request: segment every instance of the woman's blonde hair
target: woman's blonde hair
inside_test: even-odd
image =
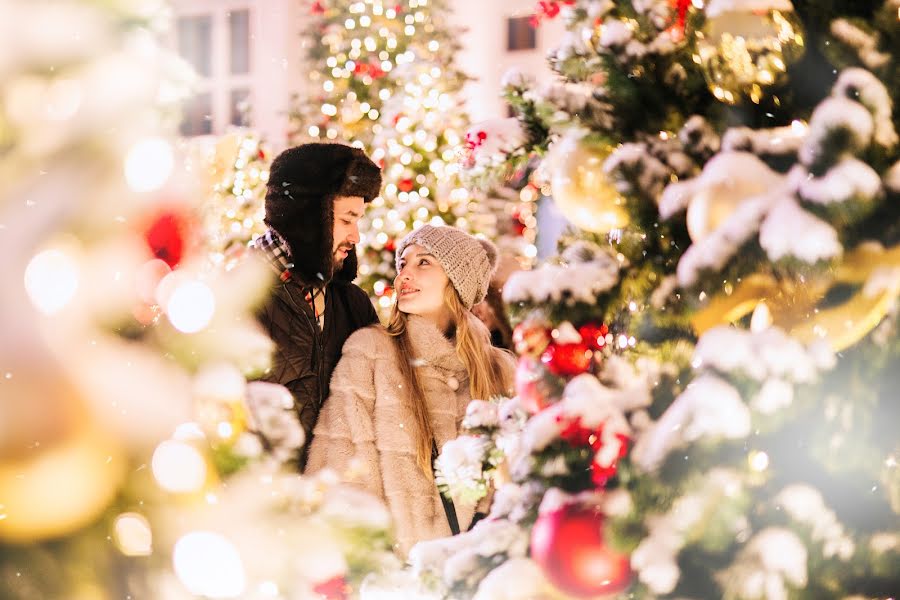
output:
[[[508,393],[511,382],[505,380],[497,353],[485,340],[479,339],[470,326],[468,315],[470,311],[466,309],[454,287],[448,282],[444,295],[444,301],[451,313],[451,328],[455,331],[456,351],[468,371],[470,392],[472,399],[487,399]],[[412,344],[407,327],[408,315],[400,311],[396,302],[393,306],[386,329],[393,338],[398,356],[399,367],[406,390],[405,400],[415,420],[415,444],[417,452],[417,464],[430,479],[433,475],[431,458],[434,437],[423,387],[414,364]]]

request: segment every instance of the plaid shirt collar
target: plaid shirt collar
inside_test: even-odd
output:
[[[271,227],[265,233],[257,238],[253,243],[254,247],[261,251],[271,266],[279,275],[280,280],[284,282],[292,279],[291,270],[295,266],[292,260],[290,248],[286,240]]]

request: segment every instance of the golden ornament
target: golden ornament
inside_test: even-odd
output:
[[[85,423],[59,441],[46,447],[36,448],[33,453],[23,457],[0,460],[0,539],[9,542],[28,542],[65,536],[91,523],[103,512],[112,501],[126,472],[126,460],[120,444],[94,424]]]
[[[784,83],[788,66],[801,58],[805,51],[805,39],[801,24],[789,0],[772,0],[768,10],[730,10],[714,0],[706,7],[707,21],[697,35],[697,53],[694,58],[701,68],[711,92],[719,100],[733,105],[747,98],[757,104],[761,101],[767,88]]]
[[[672,187],[680,187],[689,198],[686,214],[686,223],[689,234],[693,242],[697,243],[719,228],[745,200],[768,193],[782,183],[783,177],[774,171],[755,155],[744,152],[721,152],[708,161],[700,175],[692,180],[672,184]]]
[[[697,336],[718,325],[734,322],[753,312],[759,304],[765,303],[771,311],[773,324],[789,332],[791,336],[808,343],[824,338],[836,353],[858,343],[879,324],[900,296],[900,286],[886,286],[868,290],[866,284],[876,269],[900,269],[900,244],[886,250],[879,243],[863,243],[845,256],[830,278],[815,281],[808,279],[796,283],[789,280],[777,280],[769,274],[754,274],[742,280],[730,294],[720,294],[712,298],[704,309],[698,311],[691,320]],[[834,285],[859,285],[858,290],[841,304],[824,308],[816,307]]]
[[[549,172],[553,199],[557,207],[570,222],[584,230],[599,233],[626,227],[631,220],[624,207],[625,201],[603,169],[603,163],[613,150],[613,146],[589,142],[584,138],[583,133],[572,131],[553,144],[546,158]]]

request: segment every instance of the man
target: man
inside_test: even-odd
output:
[[[382,180],[380,169],[359,149],[340,144],[310,143],[291,148],[281,153],[272,163],[265,202],[267,232],[254,242],[255,251],[266,258],[280,275],[258,317],[276,346],[272,367],[264,380],[287,386],[294,398],[295,408],[307,439],[298,466],[303,469],[319,411],[329,392],[329,381],[345,340],[358,329],[377,322],[377,315],[366,293],[351,282],[358,272],[355,246],[359,241],[358,223],[368,202],[378,196]]]

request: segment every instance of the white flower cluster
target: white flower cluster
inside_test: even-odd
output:
[[[463,501],[467,503],[474,503],[486,494],[487,490],[483,469],[483,464],[487,459],[490,446],[486,437],[478,436],[462,435],[445,443],[440,454],[435,461],[435,480],[437,485],[454,499]]]
[[[246,384],[245,402],[248,414],[249,428],[261,437],[268,446],[273,457],[281,463],[297,457],[297,452],[305,444],[305,434],[294,409],[294,399],[286,387],[272,383],[256,381]]]
[[[618,283],[620,266],[618,260],[609,253],[598,249],[591,258],[575,257],[570,253],[563,256],[564,264],[545,264],[531,271],[519,271],[513,274],[504,287],[503,296],[504,301],[511,304],[520,303],[540,304],[564,302],[570,305],[579,302],[594,304],[598,295],[609,290]]]
[[[820,492],[810,486],[803,484],[794,484],[786,488],[779,493],[775,500],[793,519],[810,526],[812,539],[823,544],[823,557],[827,559],[836,556],[842,560],[847,561],[852,557],[855,547],[853,540],[848,536],[839,522],[835,513],[826,506]]]
[[[498,427],[500,423],[498,408],[498,404],[489,401],[481,400],[472,400],[467,407],[465,416],[462,423],[463,429],[472,429],[481,428],[490,429]]]
[[[792,531],[781,528],[772,527],[763,530],[756,535],[739,554],[735,562],[727,569],[719,573],[718,579],[725,590],[728,597],[740,598],[744,600],[786,600],[790,597],[787,585],[797,588],[803,588],[807,582],[807,550],[803,543]]]

